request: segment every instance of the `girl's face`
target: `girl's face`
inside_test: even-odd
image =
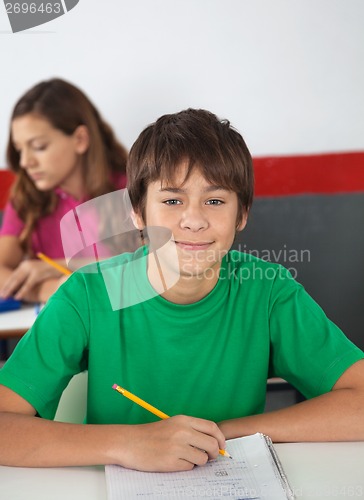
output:
[[[88,148],[88,134],[85,126],[79,126],[71,136],[67,135],[58,129],[54,128],[48,120],[36,114],[27,114],[13,120],[11,127],[11,134],[14,147],[18,151],[20,167],[24,169],[39,191],[47,191],[59,187],[68,193],[78,198],[83,195],[82,190],[83,183],[82,172],[82,156]]]

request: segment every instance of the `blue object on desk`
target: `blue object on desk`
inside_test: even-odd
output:
[[[0,298],[0,313],[3,312],[20,309],[21,305],[21,301],[17,300],[13,298],[8,298],[6,299]]]

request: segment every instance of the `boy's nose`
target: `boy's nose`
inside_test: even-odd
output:
[[[194,232],[199,231],[208,227],[208,221],[204,214],[202,209],[200,207],[196,207],[188,206],[182,215],[181,221],[180,223],[181,227],[185,229],[189,229]]]

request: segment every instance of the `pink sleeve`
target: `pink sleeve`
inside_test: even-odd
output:
[[[21,220],[10,202],[8,202],[5,207],[3,214],[3,218],[2,225],[0,231],[0,235],[6,235],[19,236],[24,226],[24,224]]]

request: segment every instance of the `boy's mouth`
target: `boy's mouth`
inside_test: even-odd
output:
[[[182,249],[195,251],[198,250],[205,250],[214,242],[210,241],[208,242],[192,241],[187,241],[175,240],[176,245]]]

